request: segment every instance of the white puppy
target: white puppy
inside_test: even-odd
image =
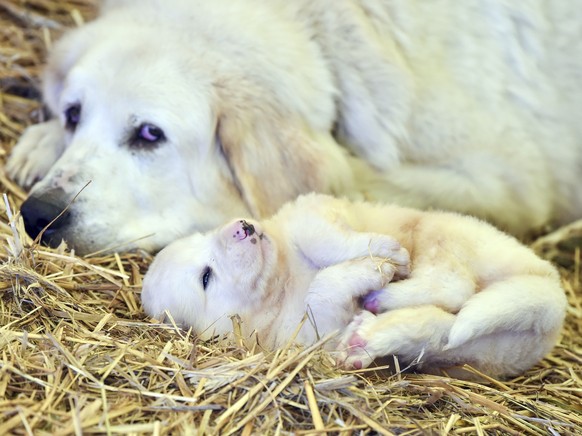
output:
[[[34,237],[63,210],[87,183],[91,183],[42,239],[53,246],[65,238],[80,254],[111,247],[158,249],[180,236],[212,228],[235,216],[267,217],[299,194],[315,191],[426,208],[447,209],[477,215],[519,235],[551,222],[562,223],[582,216],[582,193],[580,189],[582,124],[582,7],[575,1],[450,0],[446,1],[330,0],[117,0],[107,2],[97,20],[70,32],[53,48],[44,77],[43,96],[55,119],[28,129],[8,160],[7,173],[26,186],[37,182],[22,210],[27,230]]]
[[[377,357],[394,354],[407,363],[418,359],[426,371],[468,363],[493,376],[514,375],[530,367],[542,358],[555,344],[565,315],[566,300],[556,269],[511,237],[476,219],[445,212],[425,212],[389,205],[375,205],[311,194],[284,206],[275,216],[260,223],[252,220],[237,220],[208,234],[196,234],[172,243],[158,254],[144,279],[142,301],[147,314],[160,318],[167,310],[176,322],[190,326],[203,338],[232,331],[231,316],[240,316],[243,336],[249,338],[255,332],[259,343],[266,347],[277,347],[289,340],[307,313],[309,319],[300,330],[296,340],[309,344],[318,337],[346,327],[341,343],[335,345],[346,365],[357,368],[368,365]]]

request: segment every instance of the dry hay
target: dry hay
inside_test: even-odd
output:
[[[570,305],[562,341],[540,365],[514,380],[471,383],[448,378],[412,374],[382,375],[372,372],[349,372],[337,370],[328,356],[317,347],[302,349],[291,346],[272,354],[257,354],[226,340],[198,343],[191,333],[172,326],[157,325],[144,317],[140,305],[140,283],[151,257],[142,253],[80,259],[64,249],[52,250],[40,247],[25,239],[19,220],[12,229],[6,207],[2,205],[0,267],[0,434],[77,434],[88,433],[169,434],[271,434],[292,432],[299,434],[424,434],[576,434],[582,427],[581,407],[582,313],[579,278],[579,261],[572,257],[574,267],[562,271]],[[0,152],[3,160],[25,126],[42,118],[35,89],[47,48],[64,28],[76,25],[96,12],[88,0],[0,0]],[[7,193],[13,211],[17,209],[25,194],[0,172],[2,191]]]

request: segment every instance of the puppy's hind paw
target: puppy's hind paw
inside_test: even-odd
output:
[[[361,332],[361,326],[367,322],[373,321],[375,317],[372,313],[364,311],[356,316],[352,322],[348,325],[338,346],[335,355],[336,361],[339,366],[348,369],[360,369],[368,367],[374,361],[377,356],[369,348],[368,342]]]
[[[382,293],[387,291],[381,290],[375,290],[370,292],[366,295],[361,298],[361,304],[364,309],[376,315],[381,309],[381,305],[379,297]]]

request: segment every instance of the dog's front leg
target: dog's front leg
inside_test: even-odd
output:
[[[27,128],[13,149],[6,163],[6,171],[9,176],[21,186],[28,188],[47,174],[49,170],[62,154],[65,148],[65,133],[58,119],[54,119],[49,121],[31,126]]]
[[[365,257],[330,266],[321,270],[315,277],[310,285],[305,301],[305,307],[313,327],[313,333],[317,336],[322,336],[336,330],[345,328],[353,318],[359,306],[359,299],[371,291],[384,287],[394,276],[398,269],[395,265],[382,258],[372,257]]]

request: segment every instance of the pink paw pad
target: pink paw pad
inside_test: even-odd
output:
[[[374,314],[378,313],[380,309],[380,302],[378,298],[382,291],[372,291],[362,298],[362,305],[364,309]]]
[[[350,338],[348,342],[348,345],[350,349],[357,348],[363,348],[367,345],[367,341],[361,337],[361,336],[356,333],[354,333]]]

